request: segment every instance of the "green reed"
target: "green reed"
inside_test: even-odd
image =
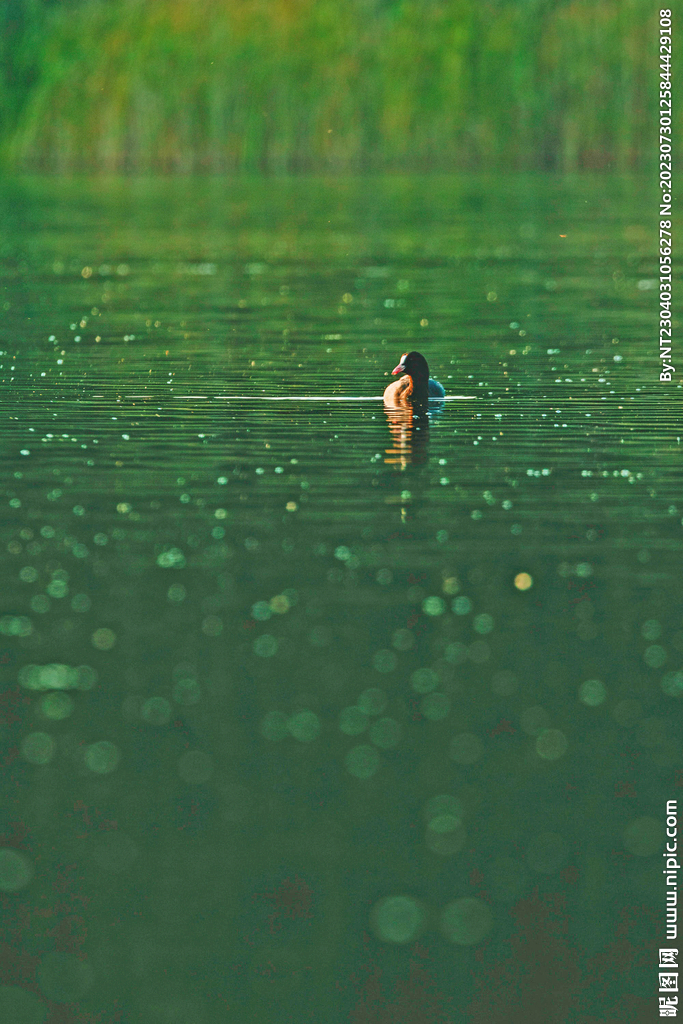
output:
[[[19,14],[3,33],[0,90],[0,142],[5,163],[12,167],[48,170],[267,172],[388,170],[644,168],[655,159],[658,56],[657,6],[632,0],[335,0],[127,0],[5,0]]]

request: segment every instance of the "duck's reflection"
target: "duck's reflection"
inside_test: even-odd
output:
[[[430,420],[443,411],[444,403],[431,401],[428,409],[408,407],[390,407],[385,405],[384,409],[392,437],[393,445],[385,450],[385,463],[398,465],[404,468],[410,465],[426,465],[429,460],[429,450]]]

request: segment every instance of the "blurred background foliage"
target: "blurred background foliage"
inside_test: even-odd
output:
[[[635,0],[114,0],[3,0],[0,64],[0,149],[6,167],[46,171],[299,172],[390,170],[645,169],[656,162],[659,5]]]

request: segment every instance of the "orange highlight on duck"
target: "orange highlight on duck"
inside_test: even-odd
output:
[[[445,398],[445,390],[439,382],[429,376],[429,369],[428,364],[424,356],[418,352],[413,351],[403,354],[399,363],[392,371],[392,375],[403,374],[399,380],[387,386],[383,396],[385,404],[395,408],[404,408],[420,406],[427,406],[430,399],[438,400]]]

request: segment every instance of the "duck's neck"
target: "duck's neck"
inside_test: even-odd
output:
[[[412,385],[411,397],[414,403],[420,403],[427,402],[429,397],[428,376],[421,375],[419,376],[411,375]]]

